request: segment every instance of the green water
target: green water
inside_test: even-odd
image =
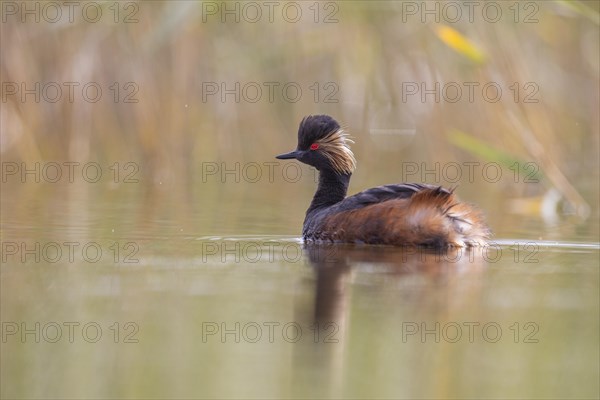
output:
[[[152,202],[136,189],[115,189],[127,202],[83,186],[44,187],[26,201],[19,197],[24,187],[3,194],[1,292],[3,398],[417,398],[593,398],[598,396],[599,308],[599,245],[594,239],[596,220],[577,225],[578,236],[562,241],[535,241],[534,237],[547,236],[542,225],[495,226],[496,236],[505,235],[501,241],[481,250],[440,253],[365,246],[305,246],[294,233],[299,231],[304,208],[294,209],[257,192],[236,213],[237,223],[226,216],[231,201],[224,198],[219,213],[207,212],[207,202],[189,203],[183,198]],[[529,229],[529,237],[511,239],[506,232]],[[209,235],[218,222],[224,235]],[[174,200],[189,214],[179,217]]]

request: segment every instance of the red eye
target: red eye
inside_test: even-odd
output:
[[[311,150],[317,150],[319,148],[319,144],[317,143],[313,143],[310,147]]]

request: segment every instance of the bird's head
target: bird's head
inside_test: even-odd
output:
[[[338,122],[328,115],[312,115],[304,118],[301,122],[298,131],[298,144],[296,150],[275,157],[279,159],[295,159],[312,166],[320,171],[331,170],[339,174],[350,174],[356,169],[356,161],[352,152],[349,147],[349,143],[353,143],[346,132],[341,128]]]

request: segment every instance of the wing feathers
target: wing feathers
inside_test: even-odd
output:
[[[376,187],[347,198],[340,203],[340,208],[333,214],[325,217],[317,230],[316,239],[345,242],[356,242],[376,244],[409,245],[439,247],[480,245],[485,243],[490,234],[480,211],[467,204],[459,202],[453,191],[431,185],[413,184],[401,184]]]

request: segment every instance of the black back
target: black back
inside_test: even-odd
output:
[[[402,199],[409,198],[417,192],[424,189],[433,189],[438,190],[444,193],[451,194],[450,190],[435,185],[412,183],[404,183],[402,184],[395,184],[380,186],[363,191],[346,198],[335,206],[339,207],[336,211],[341,212],[361,208],[370,205],[394,199]]]

